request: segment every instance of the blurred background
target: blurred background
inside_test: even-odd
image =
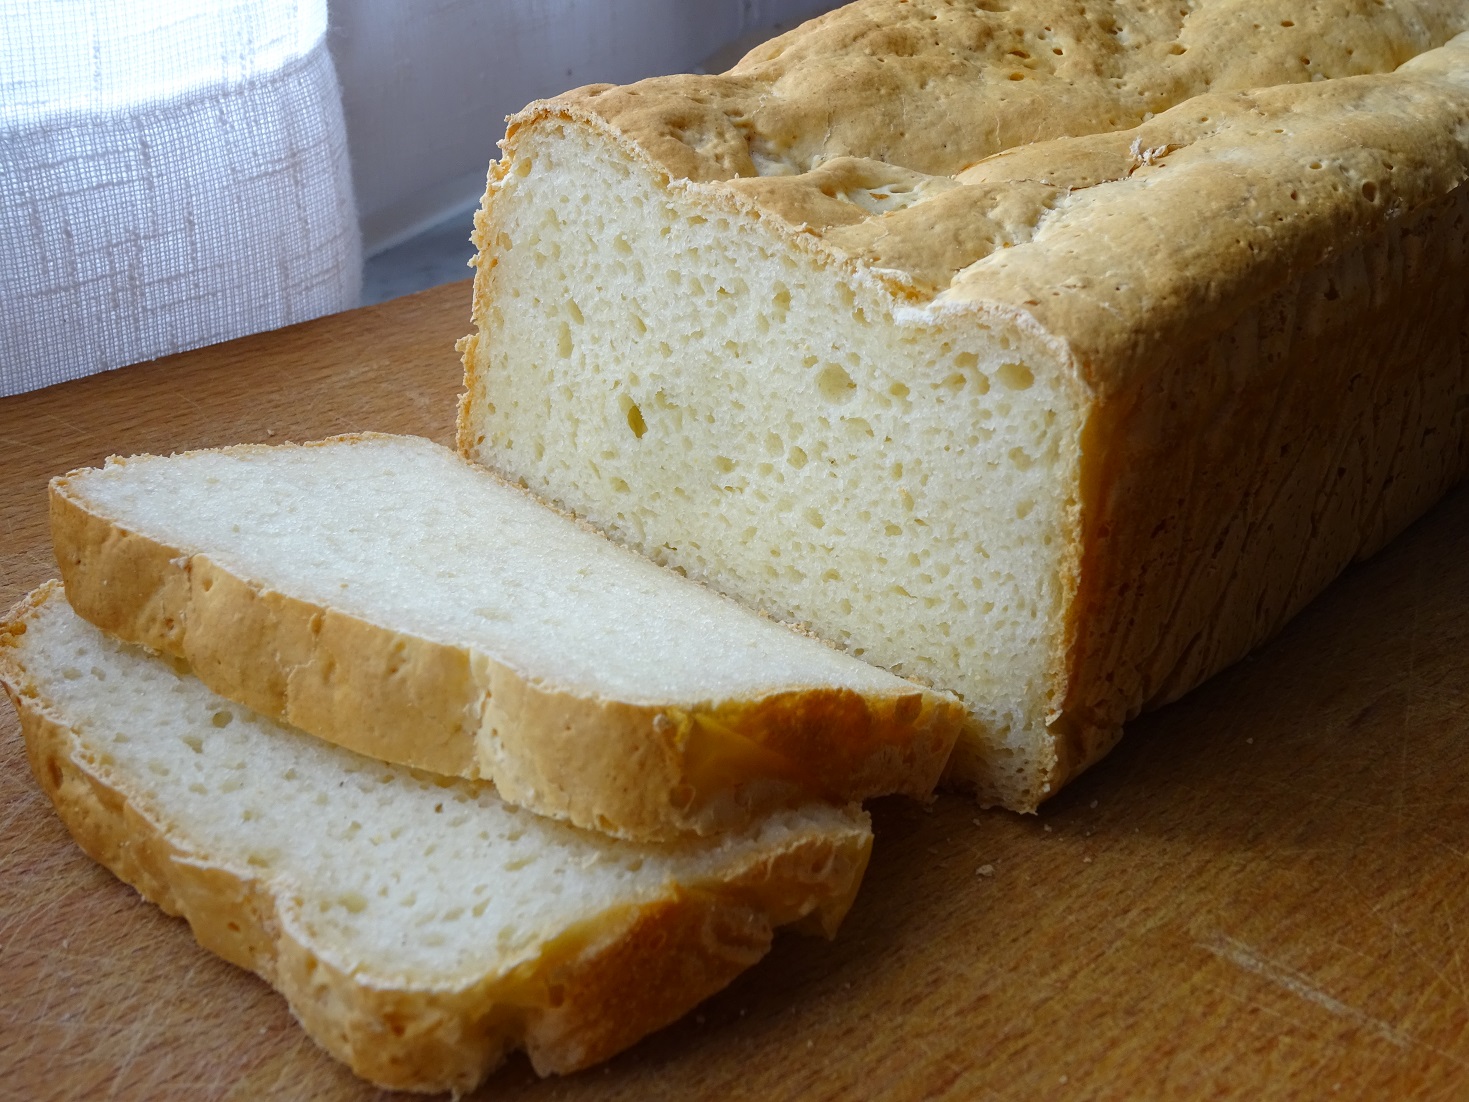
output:
[[[827,0],[121,0],[0,0],[0,397],[465,278],[471,220],[507,116],[533,99],[592,82],[624,83],[665,72],[722,71],[758,42],[837,5]]]
[[[503,118],[534,99],[591,82],[625,83],[666,72],[722,71],[763,40],[837,4],[820,0],[531,0],[470,3],[455,0],[410,4],[389,0],[333,0],[328,43],[339,76],[366,266],[363,301],[374,302],[464,275],[470,218],[484,190],[486,167],[504,130]]]

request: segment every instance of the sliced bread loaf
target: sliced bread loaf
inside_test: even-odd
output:
[[[459,434],[460,449],[652,556],[886,667],[962,694],[971,712],[950,775],[988,801],[1028,810],[1108,749],[1132,714],[1174,698],[1267,638],[1354,558],[1375,550],[1469,468],[1469,4],[1251,0],[954,3],[949,0],[860,0],[758,48],[729,72],[587,87],[529,107],[512,120],[476,226],[479,254]]]
[[[185,658],[211,688],[259,711],[368,755],[445,774],[492,780],[507,801],[620,836],[649,839],[741,828],[765,810],[820,796],[839,803],[891,791],[926,796],[937,781],[962,719],[962,705],[792,631],[614,545],[435,444],[416,438],[364,434],[305,446],[244,446],[168,457],[134,457],[52,482],[52,533],[69,599],[80,614],[118,637]]]
[[[186,917],[201,945],[262,976],[282,993],[311,1037],[359,1074],[383,1086],[422,1091],[469,1091],[514,1048],[524,1046],[538,1072],[568,1072],[604,1058],[683,1013],[765,954],[774,926],[800,921],[834,933],[860,882],[872,837],[864,814],[822,806],[780,811],[738,835],[660,845],[629,843],[570,827],[503,803],[486,784],[432,776],[371,760],[278,725],[216,695],[172,661],[117,642],[75,616],[53,582],[17,606],[0,629],[0,677],[19,715],[32,769],[83,850],[168,912]]]

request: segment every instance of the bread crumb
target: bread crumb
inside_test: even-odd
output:
[[[982,877],[989,877],[994,875],[995,869],[992,864],[985,864],[978,867],[975,874]]]
[[[1098,806],[1099,800],[1093,799],[1089,805],[1091,809],[1096,809]]]
[[[1082,858],[1083,863],[1091,863],[1092,859],[1089,855]]]
[[[1050,824],[1043,824],[1043,830],[1046,832],[1052,832],[1052,828]]]

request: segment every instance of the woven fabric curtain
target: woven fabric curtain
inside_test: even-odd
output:
[[[0,0],[0,397],[163,355],[355,306],[361,282],[361,252],[338,85],[326,44],[326,0]]]

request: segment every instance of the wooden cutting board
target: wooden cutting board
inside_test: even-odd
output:
[[[982,810],[950,796],[927,808],[895,800],[876,805],[877,849],[863,892],[836,942],[783,936],[768,959],[698,1011],[603,1067],[540,1083],[517,1057],[481,1093],[508,1099],[1384,1099],[1469,1097],[1469,492],[1460,488],[1374,560],[1352,569],[1268,647],[1173,706],[1134,723],[1115,753],[1032,818]],[[265,984],[198,950],[183,922],[166,918],[77,852],[29,777],[11,709],[0,708],[0,1096],[21,1099],[362,1099],[379,1095],[315,1048]],[[452,341],[468,329],[468,286],[461,284],[0,402],[0,601],[7,605],[52,572],[45,522],[46,478],[105,456],[378,429],[450,440],[460,372]]]

